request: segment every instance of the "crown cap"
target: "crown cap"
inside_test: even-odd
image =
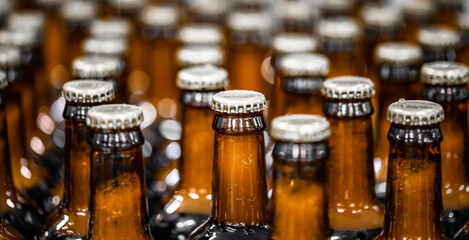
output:
[[[101,56],[84,56],[77,58],[73,61],[72,66],[72,72],[75,77],[78,78],[88,79],[93,78],[101,78],[114,77],[120,75],[123,67],[122,64],[118,58]]]
[[[189,45],[181,47],[177,52],[176,56],[179,67],[183,67],[208,64],[219,66],[224,62],[224,56],[223,51],[220,47],[216,46],[202,45]]]
[[[111,102],[114,98],[115,92],[113,83],[108,81],[94,80],[76,80],[65,83],[63,86],[62,95],[66,101],[77,103],[83,103],[87,104],[96,103]]]
[[[272,122],[271,135],[274,139],[281,141],[288,142],[301,143],[318,142],[323,141],[329,138],[330,134],[330,125],[326,118],[314,115],[307,115],[296,114],[292,115],[287,115],[281,116],[274,118]]]
[[[373,82],[369,78],[356,76],[342,76],[329,79],[324,82],[322,90],[322,94],[327,98],[334,99],[366,99],[370,98],[375,95],[375,90]]]
[[[123,56],[127,53],[128,47],[127,41],[123,38],[110,38],[96,37],[92,37],[85,40],[83,44],[83,49],[86,54],[94,55],[107,55],[114,56],[118,57]]]
[[[205,24],[190,24],[192,25],[187,25],[181,28],[178,33],[178,38],[182,44],[188,44],[209,45],[220,45],[224,44],[225,39],[221,29],[213,25]]]
[[[468,80],[469,76],[469,69],[466,65],[458,63],[445,61],[437,61],[424,64],[421,68],[421,79],[423,83],[434,85],[455,85],[466,84]]]
[[[330,68],[330,64],[329,60],[325,55],[314,53],[294,53],[292,54],[288,54],[282,57],[279,64],[280,72],[285,76],[326,76],[329,72]]]
[[[140,17],[140,21],[144,24],[149,26],[158,27],[163,27],[174,26],[178,24],[178,11],[176,7],[170,6],[149,5],[144,8],[141,13]]]
[[[402,42],[385,42],[387,43],[382,43],[378,45],[375,49],[374,56],[375,62],[380,63],[403,64],[415,63],[422,61],[423,54],[421,48],[417,45],[412,43]]]
[[[228,84],[228,75],[227,71],[221,68],[209,65],[204,66],[197,66],[183,69],[178,72],[177,78],[176,82],[179,88],[186,90],[190,90],[194,91],[201,90],[223,90]]]
[[[418,37],[420,44],[424,46],[435,47],[449,47],[458,45],[460,40],[458,33],[454,30],[450,28],[437,26],[433,26],[431,27],[424,27],[420,29],[418,33]]]
[[[95,37],[116,38],[126,38],[130,35],[131,31],[131,27],[130,22],[126,19],[114,17],[113,18],[103,19],[98,19],[93,21],[90,27],[90,35]]]
[[[387,118],[391,123],[396,124],[408,126],[424,126],[436,124],[441,122],[444,118],[444,111],[442,107],[438,104],[433,102],[420,100],[408,100],[402,99],[392,104],[388,107],[387,114]]]
[[[5,67],[18,67],[21,63],[21,54],[19,48],[18,48],[14,46],[4,45],[0,45],[0,67],[4,68]]]
[[[312,52],[317,50],[317,39],[313,37],[308,34],[294,33],[282,33],[275,36],[273,40],[273,48],[276,52],[283,53],[293,53]]]
[[[141,108],[133,105],[121,104],[109,104],[97,106],[92,108],[87,112],[86,123],[89,127],[94,128],[108,130],[121,130],[139,127],[143,120],[143,113]]]
[[[219,113],[234,114],[246,114],[262,112],[266,107],[266,100],[264,95],[258,92],[245,90],[231,90],[220,92],[213,96],[211,104],[211,109]]]

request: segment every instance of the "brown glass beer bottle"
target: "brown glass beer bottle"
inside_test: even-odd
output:
[[[328,190],[330,239],[371,239],[380,233],[384,217],[384,208],[378,200],[374,191],[373,156],[373,133],[371,116],[374,110],[370,100],[375,92],[373,83],[368,78],[353,76],[344,76],[326,80],[323,85],[322,92],[326,99],[324,107],[324,112],[330,123],[331,133],[329,140],[330,154],[327,164]]]
[[[414,239],[447,240],[444,234],[442,219],[441,182],[441,166],[440,143],[442,139],[440,124],[444,117],[444,112],[442,107],[436,103],[419,100],[412,100],[408,101],[403,99],[398,102],[391,104],[388,109],[388,116],[391,126],[387,137],[390,143],[386,201],[386,210],[384,228],[377,240],[392,239]]]
[[[279,14],[279,21],[282,32],[293,33],[313,33],[314,27],[316,22],[319,17],[319,11],[313,7],[311,3],[307,1],[303,1],[279,1],[279,8],[278,6]]]
[[[439,26],[430,26],[423,28],[419,29],[418,34],[418,40],[423,50],[423,56],[424,62],[439,61],[456,61],[458,57],[459,48],[460,40],[458,33],[455,29]]]
[[[228,84],[227,72],[223,69],[211,66],[195,66],[178,71],[177,84],[182,90],[181,98],[182,112],[182,153],[179,165],[179,170],[181,178],[172,198],[161,211],[152,218],[152,234],[163,239],[186,239],[193,230],[207,220],[211,212],[213,157],[214,136],[211,127],[215,113],[210,110],[210,99]]]
[[[60,204],[48,217],[45,224],[45,231],[43,234],[43,239],[85,239],[88,235],[88,216],[90,196],[90,186],[88,183],[90,180],[90,156],[91,150],[88,143],[89,131],[85,123],[86,113],[91,107],[110,102],[114,99],[114,86],[111,82],[96,80],[76,80],[65,83],[63,87],[63,97],[67,100],[63,114],[65,121],[65,143],[63,159],[64,163],[64,184],[63,197]]]
[[[327,239],[329,232],[327,214],[326,171],[326,163],[329,153],[327,140],[330,134],[329,122],[325,118],[312,115],[286,115],[275,118],[272,123],[271,132],[272,138],[276,140],[273,152],[274,162],[274,179],[272,200],[273,206],[272,215],[273,229],[273,239],[280,240],[320,240]]]
[[[186,1],[186,11],[185,22],[192,23],[201,23],[219,25],[224,25],[226,20],[226,14],[228,10],[230,0],[209,0],[207,1]]]
[[[140,126],[143,120],[143,114],[141,108],[131,105],[117,104],[103,105],[91,108],[87,113],[86,122],[90,130],[91,160],[91,195],[88,239],[93,240],[110,239],[133,240],[152,240],[148,222],[146,191],[142,157],[142,146],[144,141]]]
[[[266,176],[264,134],[265,124],[262,113],[266,105],[265,97],[260,93],[252,91],[233,90],[219,93],[212,97],[211,107],[216,113],[212,126],[215,131],[215,138],[213,170],[212,201],[212,211],[209,220],[192,233],[188,239],[196,240],[203,239],[232,239],[243,240],[254,239],[258,240],[270,238],[271,231],[268,222],[268,205]]]
[[[433,1],[421,0],[410,0],[403,3],[404,27],[403,31],[401,31],[400,38],[401,40],[414,42],[418,40],[418,32],[421,27],[425,27],[430,25],[434,23],[433,15],[435,11],[435,7]]]
[[[450,62],[432,62],[423,65],[421,69],[421,79],[424,84],[421,94],[422,98],[439,104],[443,107],[445,115],[445,119],[441,124],[441,130],[446,139],[441,143],[441,165],[442,183],[443,221],[446,231],[447,236],[452,237],[456,231],[460,229],[465,222],[469,220],[469,168],[468,133],[467,116],[468,102],[467,83],[469,76],[469,70],[467,66],[461,64]]]

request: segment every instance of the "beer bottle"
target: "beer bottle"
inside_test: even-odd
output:
[[[224,25],[226,19],[226,15],[229,5],[229,0],[209,0],[207,1],[186,1],[186,11],[185,22],[192,23],[201,23],[219,25]]]
[[[217,25],[207,24],[200,24],[194,23],[196,24],[188,24],[180,28],[177,34],[178,40],[181,45],[209,45],[213,46],[215,45],[220,47],[224,46],[226,41],[225,37],[221,28],[217,27]]]
[[[272,123],[271,134],[276,141],[273,153],[275,159],[273,193],[272,197],[273,207],[272,220],[274,229],[273,238],[279,240],[318,240],[327,239],[328,235],[327,202],[325,166],[329,153],[327,140],[330,134],[329,122],[325,118],[313,115],[286,115],[275,118]],[[305,154],[297,154],[298,151]]]
[[[220,47],[215,45],[211,46],[207,45],[185,45],[178,49],[176,53],[176,59],[178,68],[181,69],[193,66],[210,65],[216,66],[220,66],[224,65],[225,56],[223,51]]]
[[[313,33],[314,27],[316,22],[319,17],[319,11],[312,7],[310,2],[301,0],[297,1],[280,1],[280,6],[277,8],[280,12],[279,21],[283,32],[294,33]]]
[[[0,239],[5,240],[22,240],[24,239],[22,235],[18,232],[14,228],[10,226],[4,221],[0,219]]]
[[[421,28],[418,33],[418,40],[423,50],[423,56],[424,62],[439,61],[455,61],[457,60],[460,41],[459,35],[454,29],[440,26],[428,26],[430,27]]]
[[[440,144],[442,140],[442,135],[439,124],[444,118],[443,108],[436,103],[418,100],[401,100],[390,105],[388,109],[388,120],[392,123],[387,137],[390,143],[388,176],[387,180],[386,209],[384,228],[377,240],[388,239],[445,239],[442,221],[441,182],[441,167]]]
[[[295,54],[289,54],[281,58],[278,67],[282,91],[279,94],[283,96],[274,96],[282,99],[281,104],[275,107],[281,108],[282,114],[309,114],[322,115],[324,102],[321,92],[322,85],[329,71],[330,64],[328,58],[322,54],[310,53],[297,53]]]
[[[92,22],[89,28],[89,34],[91,37],[114,38],[120,38],[128,41],[132,33],[132,27],[129,20],[124,18],[114,17],[104,19],[97,19]]]
[[[91,194],[88,239],[93,240],[110,239],[133,240],[152,240],[148,220],[146,190],[142,158],[142,146],[144,141],[140,126],[143,120],[142,110],[138,107],[131,105],[117,104],[103,105],[91,108],[87,113],[86,122],[90,130],[91,160]]]
[[[281,107],[276,107],[283,105],[285,101],[282,84],[280,80],[279,63],[283,56],[293,53],[308,53],[316,51],[318,43],[317,44],[317,39],[306,33],[280,33],[273,38],[272,49],[272,54],[265,59],[261,71],[263,73],[265,80],[269,82],[272,86],[272,97],[270,102],[270,106],[268,110],[268,123],[277,116],[282,115],[283,111]]]
[[[319,23],[318,29],[319,41],[319,51],[328,56],[328,57],[332,63],[329,75],[332,77],[344,75],[364,75],[366,72],[366,64],[360,49],[360,41],[359,41],[362,29],[354,19],[347,17],[335,17],[323,19]]]
[[[41,229],[41,224],[36,205],[21,191],[16,188],[13,182],[9,139],[8,138],[8,133],[10,129],[7,124],[7,117],[6,100],[9,101],[5,94],[5,90],[8,85],[8,81],[11,76],[7,76],[11,73],[0,71],[0,140],[1,144],[0,165],[0,178],[2,183],[0,189],[0,214],[5,223],[15,228],[23,234],[28,239],[37,239],[39,233]],[[0,50],[0,58],[5,56],[6,51]],[[2,60],[6,60],[6,58],[2,58]],[[0,237],[2,234],[0,231]]]
[[[234,89],[241,89],[254,90],[266,94],[268,87],[266,83],[263,79],[260,70],[263,61],[267,52],[272,32],[272,20],[270,15],[265,12],[245,12],[240,11],[231,13],[228,17],[227,23],[229,30],[228,65],[228,70],[231,80]]]
[[[67,82],[63,87],[63,93],[66,103],[63,115],[65,120],[65,143],[63,159],[64,161],[64,184],[63,197],[60,204],[48,217],[45,224],[45,231],[43,234],[43,239],[85,239],[88,235],[88,215],[90,195],[90,191],[88,182],[90,181],[90,155],[91,151],[88,142],[88,129],[85,122],[86,114],[91,107],[112,101],[114,97],[114,85],[110,82],[95,80],[78,80]]]
[[[460,229],[465,222],[469,220],[469,193],[467,189],[469,186],[469,172],[468,133],[467,116],[468,103],[467,82],[469,75],[469,70],[467,66],[461,64],[450,62],[431,62],[423,65],[421,69],[421,78],[424,84],[421,95],[423,99],[429,100],[438,103],[443,107],[445,115],[445,120],[441,124],[441,130],[446,138],[441,144],[441,164],[443,213],[443,222],[445,226],[447,236],[452,237],[456,231]]]
[[[320,5],[321,13],[325,18],[343,16],[347,16],[352,17],[356,10],[356,5],[357,1],[355,0],[344,1],[340,0],[323,0],[321,7]]]
[[[212,209],[210,219],[192,233],[188,239],[194,240],[205,239],[232,239],[243,240],[254,239],[258,240],[270,238],[271,231],[268,222],[268,205],[266,175],[264,137],[265,122],[262,113],[266,105],[265,97],[261,94],[253,91],[234,90],[218,93],[212,97],[211,107],[216,113],[212,126],[215,131],[212,196]]]
[[[162,239],[186,239],[193,230],[204,222],[209,217],[211,209],[212,190],[213,151],[214,137],[211,125],[215,114],[210,109],[210,100],[215,94],[224,89],[228,82],[227,73],[224,69],[211,66],[195,66],[178,71],[177,84],[182,90],[181,98],[183,131],[182,136],[182,155],[179,164],[179,170],[181,178],[172,198],[161,211],[152,218],[152,234]]]
[[[458,20],[459,30],[461,45],[461,49],[458,55],[459,57],[459,61],[465,63],[469,63],[469,15],[467,14],[460,14]]]
[[[456,27],[457,25],[457,21],[458,13],[462,12],[464,7],[464,1],[462,0],[435,0],[436,9],[437,7],[439,13],[435,14],[436,22],[439,24],[445,25],[451,27]]]
[[[331,133],[329,140],[330,153],[327,165],[328,187],[328,210],[330,233],[330,239],[371,239],[380,233],[384,217],[384,208],[376,197],[374,190],[373,157],[373,133],[371,116],[374,112],[371,99],[375,92],[373,83],[368,78],[353,76],[344,76],[326,80],[323,85],[322,92],[326,99],[324,107],[324,112],[330,123]]]
[[[401,98],[416,99],[419,94],[419,73],[422,60],[422,51],[418,46],[411,43],[403,42],[389,42],[378,45],[375,50],[374,57],[374,65],[372,76],[376,80],[378,92],[378,105],[377,128],[375,145],[375,153],[374,160],[377,167],[377,193],[379,197],[384,199],[388,157],[389,145],[385,137],[389,128],[390,124],[386,119],[386,110],[389,105]]]
[[[421,0],[408,0],[403,3],[404,28],[399,37],[402,40],[407,41],[414,42],[418,40],[418,31],[421,27],[425,27],[430,25],[434,23],[433,15],[435,11],[435,7],[433,1]]]
[[[72,64],[72,74],[75,79],[95,79],[109,81],[113,83],[115,87],[116,91],[116,101],[121,102],[126,102],[126,100],[119,97],[125,95],[119,92],[125,92],[123,81],[126,81],[122,78],[122,74],[124,67],[123,62],[118,59],[114,57],[98,56],[82,56],[75,59]]]

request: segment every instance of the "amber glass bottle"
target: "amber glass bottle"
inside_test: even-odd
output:
[[[64,111],[65,127],[66,133],[64,152],[64,194],[60,205],[48,217],[45,224],[45,231],[43,234],[43,239],[85,239],[88,235],[88,217],[90,194],[89,184],[87,184],[90,180],[90,155],[91,151],[88,142],[88,129],[85,122],[86,114],[91,107],[112,101],[114,97],[114,85],[110,82],[95,80],[74,80],[63,85],[63,97],[67,100]]]
[[[272,95],[268,111],[268,123],[275,117],[283,114],[283,109],[277,106],[282,106],[285,101],[285,97],[283,93],[284,89],[280,79],[280,68],[279,64],[282,57],[292,53],[311,53],[317,49],[317,39],[306,33],[280,33],[273,38],[271,55],[265,59],[261,70],[265,79],[271,86],[271,93]]]
[[[219,93],[212,98],[211,107],[216,113],[212,126],[215,131],[215,138],[213,170],[212,201],[212,211],[209,220],[192,233],[188,239],[232,239],[243,240],[254,239],[258,240],[270,238],[271,231],[269,226],[267,188],[265,158],[264,135],[265,123],[262,113],[266,105],[265,97],[259,93],[252,91],[233,90]]]
[[[72,64],[72,74],[75,79],[95,79],[109,81],[113,83],[116,90],[116,102],[125,102],[125,99],[117,98],[118,96],[122,96],[124,94],[119,94],[119,92],[124,91],[123,86],[124,79],[122,77],[122,73],[125,66],[119,58],[102,56],[83,56],[75,59]]]
[[[404,28],[399,37],[402,40],[414,42],[418,40],[418,31],[421,27],[425,27],[430,25],[434,23],[433,15],[435,11],[433,1],[419,0],[409,0],[404,2],[403,7],[404,23]]]
[[[28,239],[36,239],[41,229],[41,224],[38,212],[37,211],[37,207],[29,198],[25,196],[23,192],[17,189],[13,183],[11,160],[8,135],[9,129],[7,122],[6,97],[4,92],[8,85],[8,81],[9,79],[6,72],[0,70],[0,121],[1,147],[0,162],[1,166],[0,177],[2,183],[0,189],[0,214],[2,219],[8,224],[12,226],[22,233]]]
[[[378,45],[374,54],[374,67],[372,71],[372,78],[376,80],[378,96],[378,113],[377,128],[375,146],[375,164],[377,167],[377,193],[380,198],[384,198],[386,188],[384,186],[386,181],[388,153],[389,149],[389,144],[385,137],[389,128],[390,124],[386,119],[386,110],[389,105],[401,98],[414,99],[418,97],[419,93],[419,73],[422,60],[422,51],[418,46],[410,43],[402,42],[390,42]]]
[[[384,228],[377,240],[392,239],[413,239],[446,240],[444,233],[442,221],[441,180],[441,167],[440,144],[442,140],[442,135],[439,124],[444,118],[443,108],[439,105],[432,102],[417,100],[409,101],[401,100],[389,106],[388,111],[388,118],[392,123],[387,137],[390,143],[387,185],[386,211]]]
[[[90,130],[91,160],[91,195],[88,239],[93,240],[110,239],[133,240],[151,240],[148,218],[145,181],[144,174],[142,156],[143,135],[139,127],[143,120],[142,110],[138,107],[132,105],[118,104],[104,105],[91,108],[87,114],[86,122]]]
[[[307,1],[280,1],[280,6],[277,8],[280,12],[279,21],[282,32],[295,33],[313,33],[314,27],[317,20],[319,16],[319,12],[313,7],[311,3]]]
[[[270,15],[265,12],[233,12],[228,17],[227,23],[229,30],[228,63],[228,69],[232,85],[234,89],[239,89],[254,90],[264,94],[268,93],[268,86],[262,77],[260,69],[263,61],[268,50],[269,42],[272,35],[272,20]]]
[[[469,14],[460,14],[458,18],[459,31],[461,44],[461,49],[458,55],[459,58],[459,62],[468,63],[469,63]]]
[[[194,23],[203,23],[210,24],[223,25],[226,19],[226,15],[229,5],[230,0],[210,0],[206,1],[186,1],[186,6],[185,22]]]
[[[207,220],[211,212],[213,156],[214,135],[211,126],[215,113],[210,110],[210,100],[215,94],[224,89],[228,82],[227,73],[224,69],[211,66],[198,66],[184,69],[178,72],[177,84],[182,90],[181,98],[183,131],[182,136],[182,154],[179,166],[179,171],[181,178],[172,198],[166,205],[163,210],[152,217],[152,234],[162,239],[186,239],[193,230]]]
[[[289,54],[282,57],[278,65],[278,69],[282,90],[276,98],[282,99],[276,107],[279,108],[280,114],[308,114],[323,115],[323,110],[324,100],[321,91],[322,85],[329,71],[329,61],[327,57],[321,54],[311,53],[298,53],[294,54]]]
[[[430,27],[421,28],[418,32],[418,40],[423,50],[423,56],[424,62],[439,61],[456,61],[458,57],[459,48],[460,40],[459,36],[456,30],[451,28],[444,27],[438,26],[428,26]]]
[[[197,24],[188,24],[180,28],[177,34],[178,40],[181,45],[206,45],[217,46],[224,47],[226,39],[221,28],[216,25],[212,24],[201,24],[195,23]]]
[[[331,133],[329,141],[330,153],[327,164],[328,190],[330,239],[371,239],[381,232],[384,216],[384,208],[379,201],[374,192],[373,157],[373,133],[371,116],[374,110],[370,100],[375,91],[373,83],[367,78],[352,76],[345,76],[329,79],[324,82],[322,92],[326,99],[324,107],[324,112],[330,123]]]
[[[366,74],[366,66],[363,54],[361,54],[360,43],[360,37],[362,33],[362,30],[358,24],[354,19],[347,17],[333,17],[331,18],[326,18],[320,21],[318,26],[319,46],[319,51],[328,56],[328,57],[332,63],[329,75],[332,77],[344,75],[356,75],[361,76]]]
[[[325,118],[312,115],[286,115],[275,118],[272,123],[271,134],[276,141],[273,154],[275,160],[273,192],[272,198],[273,208],[272,216],[273,228],[273,239],[280,240],[326,240],[329,234],[327,214],[326,171],[326,162],[329,154],[327,140],[330,134],[329,122]],[[305,154],[296,154],[301,151]]]
[[[441,130],[446,138],[441,144],[442,199],[444,212],[443,215],[443,222],[445,226],[447,236],[452,237],[456,231],[460,229],[465,222],[469,220],[469,168],[468,133],[467,116],[468,102],[467,83],[469,75],[469,70],[467,66],[461,64],[449,62],[432,62],[423,65],[421,69],[421,78],[424,84],[421,95],[423,99],[429,100],[438,103],[443,107],[445,114],[445,120],[441,124]]]
[[[186,45],[181,47],[180,47],[176,53],[176,59],[178,68],[181,69],[193,66],[210,65],[216,66],[220,66],[224,65],[225,56],[223,50],[219,47],[215,45],[211,46],[205,45]]]
[[[2,220],[0,220],[0,239],[5,240],[22,240],[24,239],[23,236],[12,227]]]
[[[435,0],[435,4],[438,11],[436,15],[435,13],[436,23],[443,25],[445,25],[451,27],[457,27],[458,12],[459,13],[463,12],[464,4],[465,4],[463,0]]]

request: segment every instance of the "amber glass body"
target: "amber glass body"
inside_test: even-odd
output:
[[[68,238],[79,239],[85,239],[88,235],[88,222],[90,194],[90,184],[84,184],[90,182],[90,159],[91,149],[88,142],[89,130],[85,123],[87,111],[97,104],[87,104],[67,102],[64,111],[63,116],[65,120],[65,142],[63,158],[64,164],[64,182],[63,197],[60,204],[48,217],[45,224],[45,231],[43,235],[43,239],[64,239]]]
[[[374,112],[370,99],[356,100],[340,100],[326,99],[324,112],[330,123],[331,133],[329,142],[330,154],[327,164],[328,185],[329,225],[331,232],[331,239],[370,239],[378,235],[382,227],[384,216],[384,208],[377,198],[374,191],[373,156],[373,133],[371,116]]]
[[[212,126],[215,131],[212,196],[212,209],[210,219],[192,233],[188,239],[204,239],[243,240],[254,239],[258,240],[270,238],[271,231],[268,222],[268,207],[264,136],[265,122],[261,113],[254,113],[250,114],[233,115],[225,114],[216,114]]]
[[[455,232],[461,228],[465,222],[469,220],[469,165],[468,138],[468,119],[467,115],[468,103],[468,94],[466,84],[449,86],[447,85],[434,85],[424,84],[422,91],[422,98],[439,103],[445,109],[445,119],[441,124],[441,131],[443,132],[445,139],[441,144],[441,154],[442,194],[443,207],[444,211],[443,218],[447,236],[453,236]]]
[[[36,239],[42,227],[36,205],[31,200],[14,186],[12,174],[10,149],[8,135],[9,130],[7,122],[7,117],[5,100],[5,96],[2,89],[0,91],[0,152],[1,150],[0,159],[0,213],[1,217],[5,222],[4,226],[8,225],[12,226],[22,233],[28,239]],[[8,233],[9,229],[6,229],[6,233]]]
[[[425,239],[432,240],[449,239],[444,236],[443,224],[441,220],[442,216],[441,181],[441,168],[440,143],[442,140],[442,134],[438,124],[429,126],[417,127],[404,126],[396,124],[392,124],[388,134],[388,139],[390,143],[389,158],[389,164],[387,182],[387,190],[385,222],[383,231],[377,239],[379,240],[388,239]]]
[[[458,59],[459,49],[457,46],[444,47],[440,47],[436,48],[436,47],[423,46],[422,45],[424,62],[441,61],[455,61]]]
[[[331,77],[346,75],[364,76],[367,72],[364,56],[361,52],[360,42],[352,39],[335,39],[325,38],[320,40],[319,47],[319,51],[327,56],[332,64],[328,76]]]
[[[404,16],[404,27],[400,34],[399,38],[402,40],[407,41],[414,42],[418,42],[418,30],[422,27],[428,26],[434,23],[433,15],[431,14],[417,14],[405,13]]]
[[[402,98],[407,99],[417,99],[419,95],[419,82],[420,64],[392,64],[384,63],[376,66],[373,71],[373,79],[377,80],[376,89],[377,87],[378,111],[377,127],[375,146],[375,161],[379,161],[381,166],[377,173],[377,182],[380,183],[386,182],[387,167],[387,163],[389,147],[389,143],[386,138],[390,125],[386,118],[387,110],[388,106]]]
[[[272,220],[274,229],[273,234],[273,239],[280,240],[320,240],[327,239],[329,233],[327,211],[326,176],[325,170],[328,153],[327,141],[312,143],[292,143],[277,141],[273,151],[273,156],[275,160],[272,202],[273,203]],[[306,154],[295,154],[299,151]]]
[[[181,147],[182,145],[182,154],[179,164],[179,170],[181,178],[172,198],[166,205],[163,210],[152,217],[152,234],[163,239],[173,239],[175,240],[187,238],[193,230],[207,220],[211,212],[213,157],[214,135],[211,125],[215,114],[210,108],[210,104],[209,100],[217,91],[183,91],[181,97],[181,102],[183,111],[182,118],[183,129]]]
[[[303,76],[299,77],[281,77],[280,79],[282,87],[282,91],[280,92],[280,96],[275,96],[280,99],[278,108],[280,108],[282,112],[278,115],[289,114],[306,114],[323,115],[324,99],[320,91],[325,78],[324,76]]]
[[[111,239],[134,240],[152,240],[148,220],[148,213],[142,155],[142,147],[144,140],[143,135],[140,128],[135,128],[120,130],[105,130],[92,128],[90,134],[91,156],[91,195],[88,239],[92,240]]]
[[[10,226],[2,220],[0,220],[0,240],[22,240],[24,239],[23,236],[12,227]]]
[[[268,99],[270,95],[269,85],[263,78],[260,70],[263,62],[268,51],[268,47],[270,36],[270,32],[251,32],[231,31],[229,34],[228,58],[227,67],[229,73],[231,85],[233,89],[254,90],[263,93]]]

